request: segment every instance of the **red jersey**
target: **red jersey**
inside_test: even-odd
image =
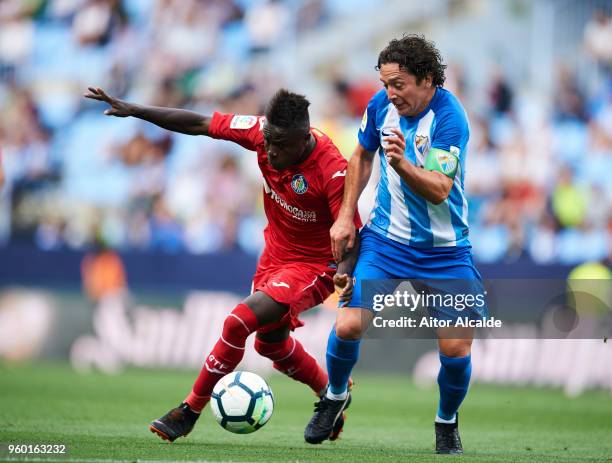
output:
[[[275,170],[268,162],[267,154],[265,150],[262,130],[265,119],[263,116],[226,115],[215,112],[209,127],[209,135],[214,138],[232,141],[249,150],[257,152],[259,167],[263,175],[264,210],[269,223],[264,232],[266,248],[265,252],[272,260],[280,263],[300,261],[328,263],[333,261],[329,231],[336,218],[342,203],[347,162],[330,138],[315,128],[310,129],[316,140],[316,146],[310,155],[302,162],[280,171]],[[355,216],[355,225],[360,229],[361,223],[357,210]]]

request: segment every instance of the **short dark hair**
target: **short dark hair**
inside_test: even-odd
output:
[[[302,129],[309,130],[310,125],[308,108],[310,103],[304,95],[293,93],[285,89],[279,89],[272,97],[266,107],[265,114],[267,121],[272,125],[286,129]]]
[[[397,63],[402,69],[416,77],[417,85],[428,75],[431,74],[433,84],[436,86],[443,86],[445,79],[445,73],[446,65],[444,64],[440,53],[433,42],[426,40],[423,35],[412,34],[404,36],[400,39],[391,40],[387,47],[380,52],[376,69],[380,70],[381,65],[391,63]]]

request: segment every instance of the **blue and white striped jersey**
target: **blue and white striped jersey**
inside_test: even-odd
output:
[[[467,117],[461,104],[453,94],[438,86],[429,106],[415,117],[400,116],[395,107],[388,99],[384,89],[375,94],[367,106],[358,135],[360,144],[367,150],[372,152],[379,151],[381,177],[377,189],[376,202],[366,226],[372,230],[400,243],[421,248],[463,246],[469,246],[468,207],[464,191],[465,162],[469,131]],[[436,148],[453,153],[460,159],[450,196],[439,205],[434,205],[412,191],[388,163],[381,147],[383,131],[387,137],[391,128],[400,128],[406,140],[405,157],[419,167],[423,167],[430,149]]]

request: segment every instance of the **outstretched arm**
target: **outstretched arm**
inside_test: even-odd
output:
[[[191,111],[172,108],[167,108],[134,104],[109,96],[100,88],[89,87],[87,92],[83,97],[107,103],[111,106],[104,113],[109,116],[126,117],[132,116],[152,123],[168,130],[190,135],[209,135],[209,130],[211,118]]]

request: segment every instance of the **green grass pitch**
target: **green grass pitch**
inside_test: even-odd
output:
[[[158,417],[180,401],[191,386],[196,372],[132,370],[117,376],[74,373],[67,365],[0,366],[0,443],[66,443],[69,447],[68,455],[55,460],[92,462],[103,461],[254,461],[354,462],[401,461],[436,462],[445,461],[480,462],[561,462],[612,461],[612,398],[609,393],[591,392],[574,399],[566,398],[560,391],[474,385],[462,407],[461,432],[466,454],[458,457],[433,455],[433,417],[436,407],[437,389],[416,389],[407,378],[357,374],[353,402],[342,438],[338,442],[312,446],[303,442],[303,429],[311,415],[314,398],[305,386],[276,374],[270,380],[275,396],[275,411],[270,423],[252,435],[232,435],[218,426],[207,409],[191,435],[172,444],[162,441],[148,431],[148,422]],[[46,460],[38,456],[26,457],[36,461]],[[0,460],[6,461],[9,457],[5,451]]]

